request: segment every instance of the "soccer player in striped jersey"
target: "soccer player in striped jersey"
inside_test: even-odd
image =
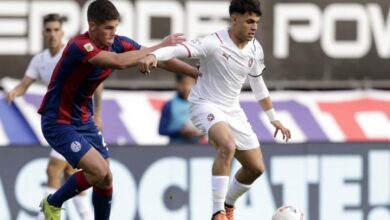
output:
[[[63,18],[58,14],[49,14],[43,17],[43,24],[44,28],[43,33],[45,44],[48,47],[33,57],[29,65],[21,82],[5,96],[10,104],[16,97],[23,96],[34,81],[38,80],[47,86],[48,85],[55,66],[60,58],[62,54],[64,47],[62,40],[64,34],[62,28]],[[65,158],[59,153],[52,149],[50,153],[49,160],[47,167],[47,175],[48,179],[46,191],[47,195],[56,191],[61,185],[61,178],[62,176],[66,177],[71,175],[76,171],[67,162]],[[93,214],[87,197],[85,193],[83,193],[73,198],[76,209],[82,220],[93,220]],[[95,112],[94,119],[98,127],[101,127],[101,119],[100,115],[101,109],[101,97],[102,87],[94,94],[94,104]],[[43,220],[44,216],[41,212],[37,218],[39,220]]]
[[[108,163],[109,154],[108,149],[93,121],[92,95],[98,86],[116,69],[125,69],[136,65],[139,59],[159,48],[166,46],[172,46],[185,40],[181,34],[173,34],[167,37],[158,45],[148,48],[142,46],[133,40],[127,37],[116,35],[116,29],[119,23],[119,14],[113,3],[107,0],[96,0],[90,4],[87,11],[89,30],[85,33],[75,37],[69,41],[65,48],[62,56],[55,68],[46,94],[38,111],[42,116],[42,127],[43,133],[50,146],[63,155],[72,166],[82,169],[69,178],[55,193],[44,198],[41,203],[42,209],[46,219],[59,220],[62,204],[67,200],[87,189],[93,187],[92,201],[94,206],[95,220],[108,220],[110,215],[112,192],[112,174]],[[166,70],[184,73],[196,77],[198,72],[196,68],[177,60],[172,60],[161,64]]]
[[[219,31],[204,38],[194,40],[175,46],[160,49],[150,54],[140,61],[139,68],[141,72],[148,73],[157,65],[157,61],[169,60],[175,57],[194,57],[200,59],[200,73],[196,84],[192,90],[189,97],[191,118],[194,124],[209,137],[209,142],[217,148],[217,154],[212,169],[212,179],[213,209],[212,220],[234,220],[234,204],[238,198],[250,189],[253,183],[264,171],[264,162],[259,142],[245,114],[239,104],[239,95],[245,80],[249,78],[250,85],[257,99],[269,118],[270,122],[275,128],[275,136],[280,130],[286,142],[291,138],[290,131],[278,120],[270,98],[268,90],[263,80],[262,75],[265,68],[263,51],[261,46],[255,38],[255,34],[261,17],[260,2],[256,0],[232,0],[229,7],[230,17],[230,27]],[[230,167],[233,156],[243,165],[234,176],[229,186]]]

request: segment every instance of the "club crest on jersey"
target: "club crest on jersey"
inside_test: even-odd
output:
[[[215,118],[215,116],[211,113],[207,116],[207,120],[210,122],[214,120]]]
[[[250,58],[248,62],[248,67],[252,67],[253,63],[253,58]]]
[[[91,43],[87,43],[83,45],[83,46],[87,52],[92,52],[94,49]]]
[[[77,141],[73,141],[70,146],[72,151],[75,152],[79,152],[81,149],[81,143]]]

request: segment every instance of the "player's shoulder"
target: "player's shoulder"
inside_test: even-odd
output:
[[[77,45],[79,47],[84,47],[85,45],[89,45],[94,46],[94,45],[93,41],[89,38],[89,35],[87,31],[86,33],[78,35],[72,38],[69,42],[70,45]]]
[[[195,39],[189,41],[190,44],[205,48],[212,49],[219,47],[223,42],[221,39],[220,34],[219,32],[215,32],[205,36],[199,37]]]
[[[209,41],[211,41],[216,44],[219,45],[226,43],[226,34],[228,33],[226,28],[224,29],[222,29],[215,32],[209,35],[208,36]]]
[[[36,54],[32,57],[31,62],[37,62],[39,63],[44,61],[47,53],[49,53],[49,49],[44,49],[44,50]]]
[[[264,56],[263,48],[262,47],[258,40],[255,38],[250,42],[249,43],[250,45],[252,50],[256,55],[257,56],[262,56],[260,57]]]
[[[80,53],[87,54],[97,50],[97,48],[93,41],[89,38],[89,35],[87,31],[86,33],[73,37],[68,43],[68,44],[66,47],[67,54],[78,54]]]

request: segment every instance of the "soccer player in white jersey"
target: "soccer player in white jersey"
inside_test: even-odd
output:
[[[194,124],[209,137],[209,142],[216,147],[217,154],[212,167],[213,220],[234,220],[234,206],[237,199],[251,188],[252,183],[264,172],[265,167],[259,142],[239,104],[239,95],[244,82],[248,78],[253,92],[275,129],[275,137],[280,130],[286,143],[291,137],[290,131],[278,120],[270,98],[268,90],[262,78],[262,73],[265,68],[263,51],[261,46],[255,38],[255,34],[261,17],[260,2],[256,0],[232,0],[229,7],[230,17],[230,27],[219,31],[203,38],[190,41],[180,45],[160,49],[148,55],[138,63],[140,71],[147,74],[157,65],[157,61],[168,60],[175,57],[192,57],[200,59],[200,73],[196,84],[193,88],[189,97],[191,117]],[[242,166],[229,183],[230,167],[234,156]]]
[[[13,90],[8,93],[6,97],[10,104],[16,97],[24,95],[27,90],[34,81],[39,80],[46,85],[48,85],[50,81],[52,73],[56,65],[62,54],[64,47],[62,40],[63,35],[62,24],[63,20],[61,16],[57,14],[49,14],[44,17],[43,22],[44,27],[43,34],[45,43],[47,48],[33,57],[28,67],[22,80]],[[65,158],[54,150],[51,150],[47,169],[48,183],[46,194],[50,194],[52,193],[61,186],[61,176],[67,177],[71,175],[76,171],[66,162]],[[85,193],[75,197],[73,201],[78,212],[83,220],[92,220],[93,216],[89,201]],[[95,111],[94,119],[100,130],[101,128],[101,100],[102,86],[100,86],[99,92],[95,92],[95,101],[94,105]],[[37,219],[43,219],[44,217],[41,211]]]

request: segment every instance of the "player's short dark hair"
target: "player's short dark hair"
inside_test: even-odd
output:
[[[229,14],[231,15],[234,13],[244,14],[248,12],[254,13],[259,16],[263,15],[262,14],[262,13],[259,0],[232,0],[230,3],[229,10]]]
[[[119,20],[119,13],[117,9],[111,1],[107,0],[95,0],[88,6],[87,15],[88,22],[92,21],[100,24],[111,20]]]
[[[60,23],[62,26],[63,21],[65,20],[63,16],[62,18],[59,14],[53,13],[52,13],[45,15],[43,18],[43,24],[44,26],[47,22],[51,22],[56,21]]]

